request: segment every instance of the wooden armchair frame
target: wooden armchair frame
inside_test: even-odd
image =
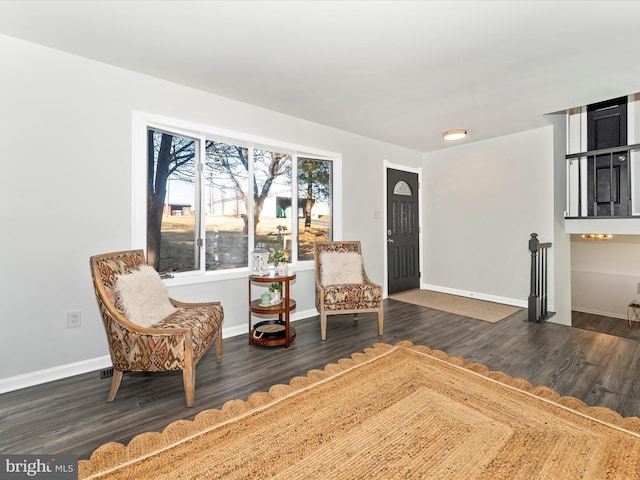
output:
[[[216,359],[220,363],[222,356],[222,324],[224,313],[220,302],[190,303],[181,302],[170,298],[171,303],[179,310],[149,329],[130,322],[122,312],[115,297],[114,288],[118,275],[129,273],[145,263],[143,250],[130,250],[91,256],[90,261],[93,281],[97,298],[108,340],[110,354],[114,369],[112,382],[107,401],[112,402],[115,398],[120,386],[124,372],[133,371],[149,372],[182,370],[184,387],[187,407],[192,407],[195,399],[195,366],[211,345],[215,342]]]
[[[384,315],[382,293],[382,287],[371,281],[366,273],[363,261],[362,268],[363,283],[325,286],[321,284],[322,273],[321,252],[352,252],[362,255],[361,241],[333,241],[331,242],[315,242],[314,247],[315,273],[315,304],[320,314],[321,340],[326,340],[327,315],[354,314],[354,318],[358,320],[358,313],[373,312],[377,313],[378,323],[378,334],[383,335]],[[335,298],[339,298],[338,302],[334,302]],[[350,299],[345,302],[345,298]]]

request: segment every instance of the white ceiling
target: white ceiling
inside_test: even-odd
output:
[[[12,36],[333,127],[421,151],[449,147],[440,137],[443,130],[466,128],[470,134],[463,142],[471,142],[548,125],[542,115],[640,91],[640,1],[466,1],[254,1],[0,1],[0,34]]]

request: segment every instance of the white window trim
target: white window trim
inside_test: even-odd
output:
[[[131,248],[146,250],[147,242],[146,235],[147,171],[147,131],[148,127],[171,131],[199,138],[203,149],[205,138],[214,137],[220,141],[237,142],[256,148],[276,149],[281,152],[290,153],[296,163],[298,157],[308,157],[332,162],[333,181],[332,188],[332,227],[333,237],[336,241],[342,238],[342,155],[331,151],[317,149],[263,137],[247,134],[154,114],[133,110],[132,115],[131,201]],[[247,277],[249,271],[247,267],[226,270],[189,272],[176,274],[174,278],[166,281],[166,285],[175,286]],[[295,262],[291,268],[299,271],[315,269],[313,259]],[[292,204],[297,198],[297,192],[292,192]],[[293,220],[297,222],[297,213]],[[295,164],[294,173],[298,170]],[[297,241],[293,248],[297,249]]]

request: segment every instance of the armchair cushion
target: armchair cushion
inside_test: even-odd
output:
[[[211,343],[211,339],[215,337],[223,320],[223,308],[219,305],[199,305],[186,308],[177,308],[175,312],[154,325],[155,328],[167,329],[176,328],[190,328],[192,335],[194,357],[199,358],[208,348]]]
[[[321,272],[321,286],[345,284],[361,284],[364,282],[362,270],[363,270],[362,256],[358,253],[354,252],[323,252],[320,254]]]
[[[382,294],[380,286],[372,284],[343,284],[329,286],[324,288],[324,302],[323,309],[329,311],[349,310],[358,309],[375,309],[380,307],[382,298]],[[319,311],[321,306],[317,305]]]
[[[117,301],[127,319],[133,323],[145,327],[150,327],[176,312],[176,308],[170,302],[167,290],[158,273],[152,267],[145,265],[140,265],[137,269],[125,274],[118,275],[115,287]]]

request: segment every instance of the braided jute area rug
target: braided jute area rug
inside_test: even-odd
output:
[[[422,346],[403,341],[393,345],[377,343],[373,347],[291,381],[289,385],[275,385],[267,392],[252,394],[246,401],[232,400],[219,409],[200,412],[193,421],[175,421],[162,432],[142,433],[126,446],[111,442],[97,449],[90,459],[79,461],[80,478],[113,479],[348,479],[625,479],[640,478],[640,418],[625,418],[604,407],[588,407],[576,398],[562,397],[548,387],[535,387],[525,380],[511,377]]]

